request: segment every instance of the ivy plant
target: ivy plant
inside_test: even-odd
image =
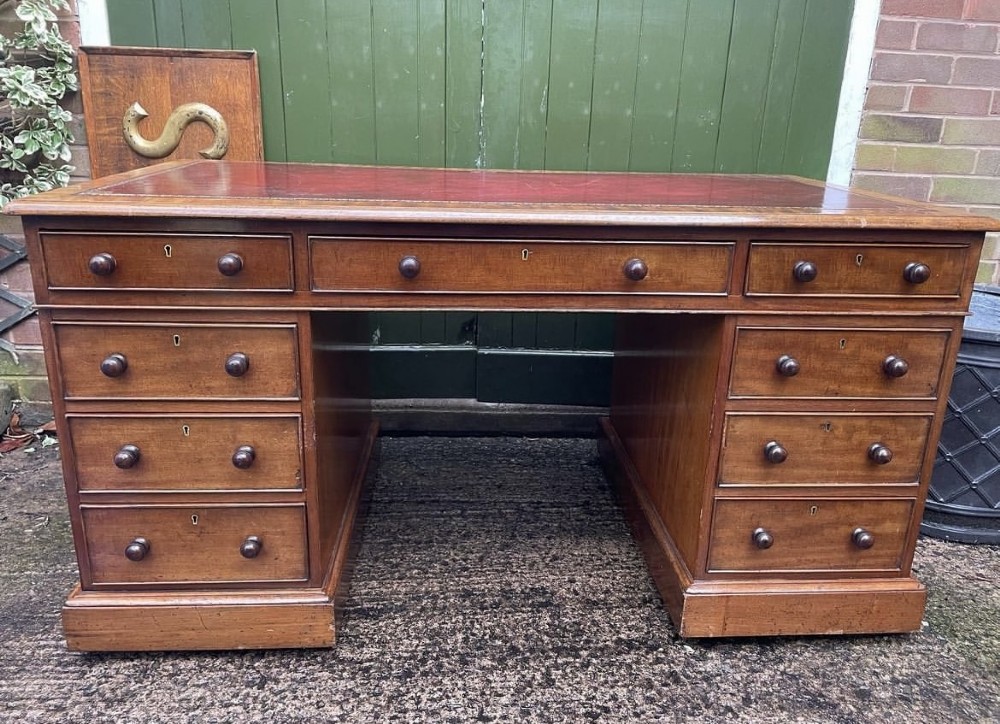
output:
[[[67,0],[0,0],[0,17],[9,17],[11,7],[18,21],[10,24],[19,29],[10,34],[0,33],[0,208],[12,199],[67,185],[74,167],[69,164],[71,157],[69,144],[74,140],[70,129],[71,113],[59,105],[68,92],[78,90],[73,48],[60,34],[55,11],[68,8]]]

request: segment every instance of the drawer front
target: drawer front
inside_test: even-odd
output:
[[[724,295],[728,288],[734,244],[726,243],[582,243],[483,241],[452,242],[446,241],[310,237],[311,287],[318,291],[360,291],[422,293],[522,293],[691,294]],[[400,261],[410,256],[419,261],[419,271],[411,279],[401,274]],[[626,275],[626,265],[633,260],[641,260],[632,269],[635,280]]]
[[[166,398],[192,399],[219,398],[224,399],[299,398],[296,329],[294,325],[265,325],[101,324],[55,322],[54,327],[65,398],[104,398],[133,399]],[[242,362],[246,362],[246,370],[240,374]]]
[[[944,356],[950,330],[920,330],[764,328],[738,328],[730,386],[730,397],[837,398],[936,398]]]
[[[298,489],[302,488],[300,448],[300,420],[298,416],[211,417],[199,416],[71,416],[67,417],[74,454],[77,484],[82,491],[128,491],[141,492],[164,491]]]
[[[874,244],[864,245],[838,244],[786,244],[752,243],[750,253],[746,289],[747,295],[802,295],[959,298],[961,291],[968,246],[958,245],[907,247]],[[801,264],[812,264],[811,271],[803,267],[796,268]]]
[[[231,290],[293,291],[291,237],[282,235],[209,235],[82,233],[42,232],[39,237],[50,289]]]
[[[305,508],[301,505],[226,507],[218,506],[162,507],[82,506],[81,511],[93,584],[128,584],[147,583],[162,584],[282,581],[302,581],[308,577],[306,546]],[[254,536],[260,545],[255,557],[245,557],[240,549]],[[130,559],[126,554],[128,548],[137,546],[136,538],[146,542],[146,550]]]
[[[862,570],[897,571],[901,568],[903,551],[913,512],[914,500],[849,500],[839,499],[785,500],[725,499],[716,501],[708,562],[709,570],[715,572]]]
[[[820,485],[916,485],[918,481],[933,415],[836,415],[743,414],[731,413],[726,416],[719,484],[725,486]]]

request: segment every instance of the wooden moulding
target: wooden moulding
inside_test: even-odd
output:
[[[646,559],[651,575],[680,636],[692,638],[783,635],[817,635],[912,632],[920,629],[926,596],[924,586],[910,577],[867,579],[832,579],[827,581],[759,580],[751,581],[729,580],[695,581],[656,514],[620,439],[608,419],[601,420],[601,457],[608,475],[615,483],[632,532]]]
[[[351,568],[351,540],[359,521],[356,514],[378,430],[377,423],[372,422],[365,436],[352,484],[348,507],[322,588],[288,589],[266,591],[172,592],[87,592],[74,588],[63,608],[63,625],[68,648],[75,651],[157,651],[332,647],[336,639],[336,608],[346,589]]]

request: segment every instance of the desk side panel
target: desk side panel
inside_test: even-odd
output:
[[[348,543],[355,515],[362,474],[371,446],[367,437],[370,431],[371,417],[368,374],[367,315],[358,313],[307,314],[311,342],[307,365],[303,371],[305,384],[313,392],[305,397],[312,419],[312,429],[306,431],[307,466],[314,504],[310,524],[317,533],[318,550],[317,575],[329,574],[335,556],[341,559],[343,552],[337,547]]]
[[[715,462],[713,428],[718,415],[718,384],[726,327],[723,316],[695,315],[619,315],[617,322],[611,413],[612,422],[638,474],[654,508],[690,571],[695,571],[702,523],[706,486],[710,486]]]

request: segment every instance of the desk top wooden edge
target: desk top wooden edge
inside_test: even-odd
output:
[[[760,227],[942,230],[988,232],[1000,231],[1000,220],[970,214],[953,209],[792,176],[451,169],[386,166],[208,161],[179,161],[160,164],[13,201],[4,212],[26,216],[87,216],[263,219],[298,221],[441,222],[519,224],[726,227]]]

